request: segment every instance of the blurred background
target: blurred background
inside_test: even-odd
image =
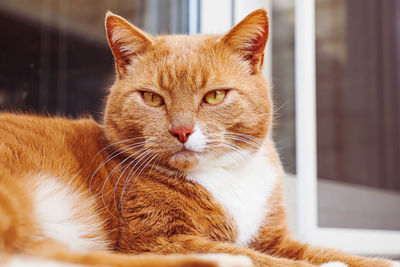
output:
[[[227,30],[254,6],[266,7],[271,17],[271,35],[267,49],[266,73],[272,88],[278,115],[274,136],[288,175],[285,182],[290,214],[290,222],[294,232],[296,223],[296,164],[295,123],[294,0],[220,0],[41,0],[0,0],[0,110],[33,112],[43,114],[54,114],[77,117],[90,113],[97,121],[101,119],[104,100],[108,88],[114,80],[114,69],[112,55],[108,48],[104,32],[104,16],[106,11],[110,10],[130,20],[137,26],[153,34],[166,33],[194,33]],[[400,231],[400,22],[400,0],[316,0],[316,69],[318,188],[318,225],[322,227],[383,230]],[[209,24],[216,16],[227,17],[225,24]]]

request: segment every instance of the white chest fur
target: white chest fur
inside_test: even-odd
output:
[[[106,239],[101,235],[99,230],[103,228],[102,223],[93,209],[95,206],[92,199],[75,190],[69,185],[62,182],[57,177],[41,176],[37,176],[34,192],[34,198],[35,214],[42,234],[42,238],[49,238],[60,243],[67,245],[71,249],[77,251],[105,250],[107,247]]]
[[[267,202],[270,197],[277,182],[278,174],[277,170],[263,153],[260,152],[255,155],[245,160],[231,164],[220,166],[214,162],[210,164],[211,166],[200,165],[204,167],[188,174],[187,178],[205,187],[213,196],[226,210],[233,219],[238,231],[238,236],[235,243],[242,246],[247,246],[255,237],[268,211]]]

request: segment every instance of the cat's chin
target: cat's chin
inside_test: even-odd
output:
[[[189,171],[193,169],[198,165],[200,160],[200,156],[198,152],[193,151],[185,149],[182,149],[171,156],[169,160],[169,165],[173,167],[182,171]]]

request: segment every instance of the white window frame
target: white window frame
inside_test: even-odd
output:
[[[295,73],[296,149],[297,183],[296,187],[297,193],[297,235],[301,241],[323,246],[335,248],[352,253],[363,255],[400,256],[400,231],[350,229],[318,227],[317,170],[316,104],[315,43],[315,0],[295,0]],[[189,33],[218,33],[225,32],[252,11],[262,7],[268,11],[272,11],[271,0],[189,0]],[[272,33],[266,48],[265,74],[269,81],[272,81]],[[268,12],[271,20],[272,20],[272,12]]]
[[[318,226],[317,187],[317,147],[316,128],[317,123],[316,116],[316,77],[315,24],[315,0],[295,0],[295,79],[296,129],[297,205],[298,213],[297,217],[298,229],[298,234],[301,240],[306,242],[336,248],[353,253],[366,255],[379,255],[386,256],[400,255],[400,231],[348,229],[344,228],[327,228]]]

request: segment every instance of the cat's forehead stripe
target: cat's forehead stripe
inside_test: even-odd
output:
[[[164,55],[165,59],[158,59],[157,78],[158,84],[161,88],[166,89],[185,89],[204,88],[209,80],[210,74],[210,70],[201,65],[206,64],[203,59],[191,52],[187,52],[188,56],[182,55],[177,54],[179,53],[172,52],[168,55]]]

